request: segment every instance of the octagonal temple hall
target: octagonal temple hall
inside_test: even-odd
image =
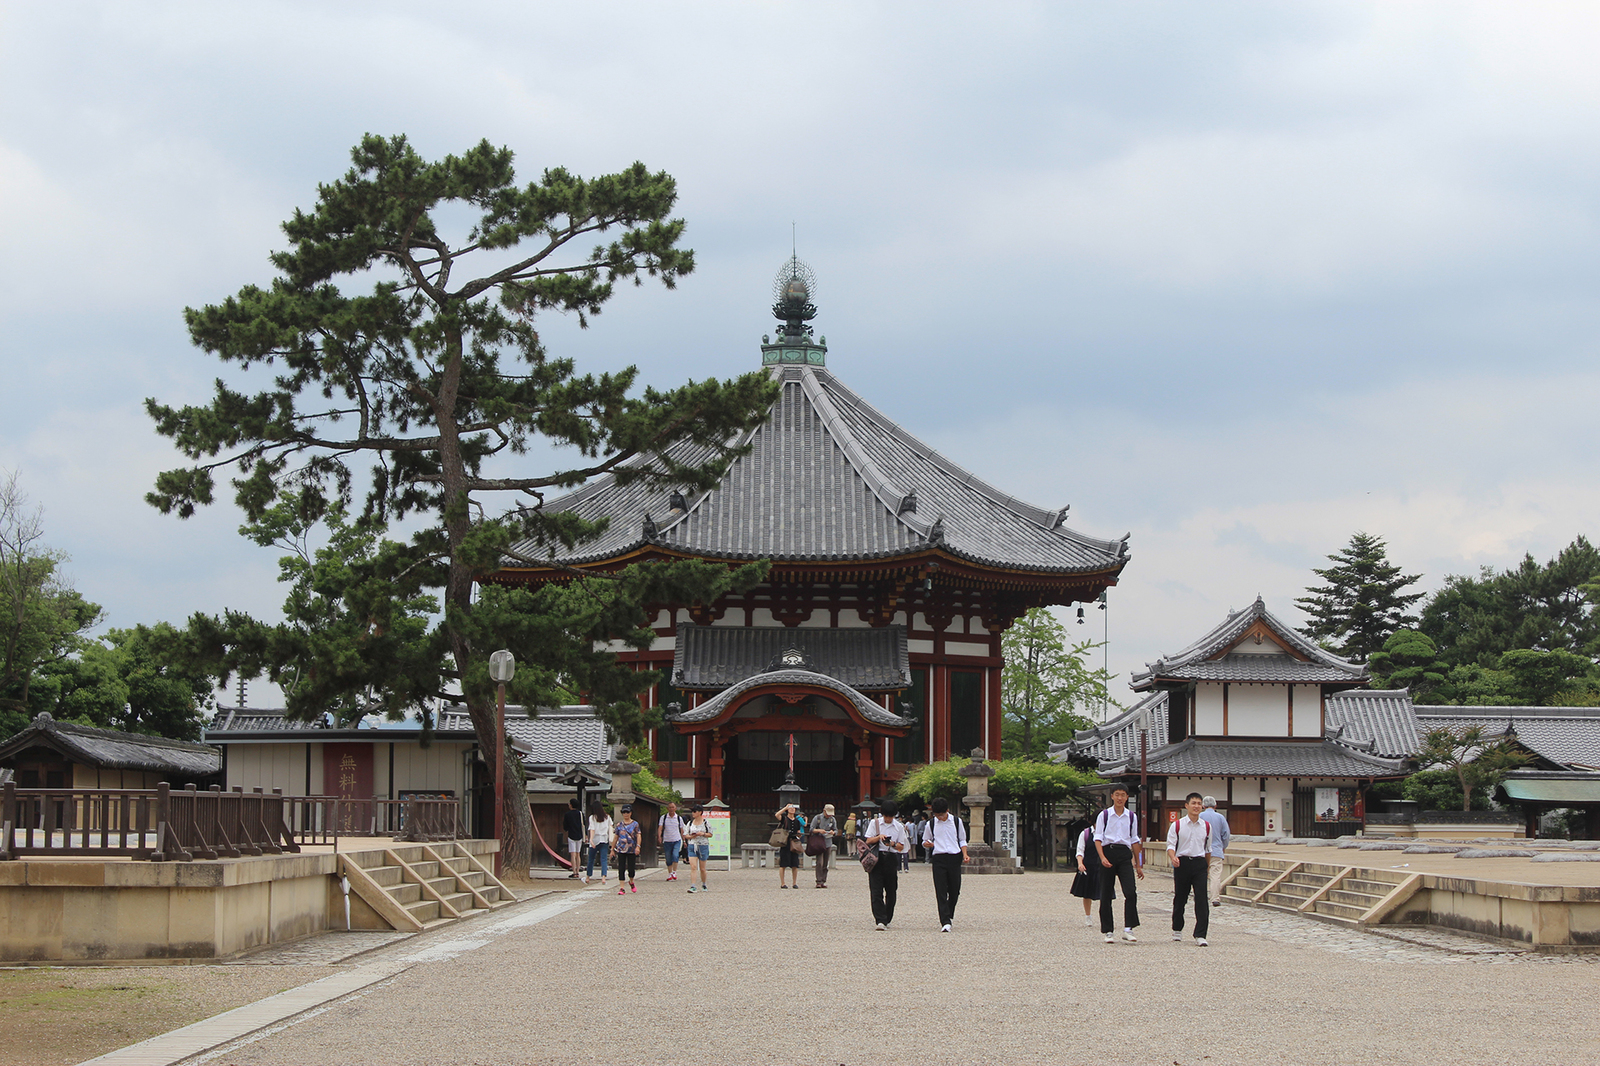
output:
[[[1127,541],[1094,538],[1066,526],[1067,510],[1039,508],[1005,494],[920,442],[843,384],[828,368],[826,339],[812,337],[811,272],[793,258],[778,274],[773,313],[784,325],[775,340],[762,339],[761,361],[783,388],[766,421],[743,441],[751,446],[714,489],[696,494],[601,478],[545,506],[612,521],[605,536],[553,561],[579,570],[604,571],[651,559],[772,560],[769,580],[749,593],[709,603],[654,604],[656,640],[650,650],[621,652],[640,669],[663,669],[669,680],[646,693],[647,706],[680,707],[651,738],[662,772],[685,793],[770,815],[791,759],[809,811],[831,801],[841,809],[884,794],[909,766],[977,748],[1001,756],[1001,635],[1028,608],[1094,600],[1117,579],[1129,560]],[[572,571],[517,561],[484,579],[509,584],[567,580]],[[683,444],[675,452],[687,464],[701,461],[699,445]],[[544,556],[529,542],[514,549],[523,558]]]

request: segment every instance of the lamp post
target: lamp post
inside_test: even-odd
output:
[[[505,753],[505,685],[514,677],[515,663],[512,653],[507,650],[500,650],[491,654],[489,662],[490,677],[497,683],[497,705],[496,734],[494,747],[495,767],[495,790],[494,831],[495,839],[502,845],[495,853],[495,872],[498,877],[503,871],[503,830],[505,797],[504,793]]]

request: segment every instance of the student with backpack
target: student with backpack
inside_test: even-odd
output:
[[[1094,824],[1094,839],[1101,867],[1100,925],[1106,944],[1115,943],[1112,903],[1116,884],[1120,879],[1124,900],[1124,923],[1123,940],[1130,943],[1136,942],[1137,938],[1133,931],[1138,925],[1136,877],[1143,880],[1142,843],[1137,814],[1127,809],[1128,791],[1126,784],[1113,784],[1111,795],[1113,807],[1101,810]]]
[[[1174,884],[1174,899],[1172,919],[1172,938],[1176,943],[1183,939],[1184,915],[1190,891],[1194,892],[1196,919],[1194,934],[1197,947],[1207,947],[1210,902],[1207,881],[1207,869],[1211,848],[1211,825],[1202,818],[1202,795],[1192,791],[1186,798],[1186,814],[1174,821],[1168,833],[1166,851],[1173,868]]]
[[[962,865],[970,861],[965,827],[959,818],[950,814],[948,800],[939,796],[932,801],[932,818],[919,822],[923,827],[920,837],[928,861],[932,866],[932,876],[941,931],[950,934],[961,887]]]

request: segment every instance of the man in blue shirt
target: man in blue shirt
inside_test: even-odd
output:
[[[1215,796],[1203,796],[1201,818],[1211,826],[1210,846],[1211,850],[1211,860],[1208,872],[1207,892],[1212,907],[1220,904],[1221,883],[1223,878],[1225,850],[1231,839],[1231,834],[1226,817],[1217,811]]]

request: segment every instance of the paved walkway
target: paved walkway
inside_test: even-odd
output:
[[[1495,1063],[1590,1064],[1600,1061],[1600,1035],[1585,1006],[1600,985],[1600,958],[1501,951],[1451,934],[1418,932],[1402,941],[1289,915],[1238,907],[1217,908],[1208,950],[1169,941],[1170,879],[1154,872],[1140,893],[1145,921],[1137,944],[1104,945],[1061,876],[968,877],[953,934],[938,933],[926,867],[902,876],[902,905],[890,931],[873,932],[860,867],[845,865],[825,890],[779,891],[773,870],[712,871],[712,892],[692,895],[654,871],[626,898],[595,889],[555,893],[464,924],[371,950],[352,961],[347,980],[374,979],[312,1010],[259,1022],[251,1032],[184,1061],[226,1064],[477,1064],[710,1063],[969,1064],[975,1062],[1245,1064]],[[173,1055],[118,1062],[174,1062]]]

